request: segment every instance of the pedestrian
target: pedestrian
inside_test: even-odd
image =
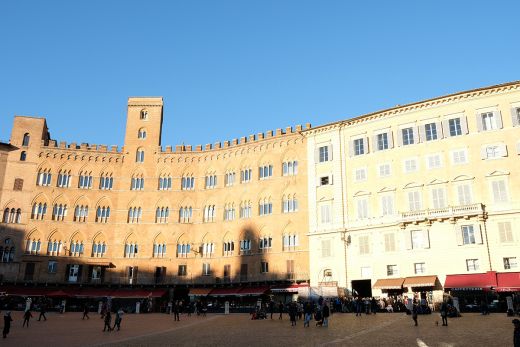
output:
[[[11,316],[11,312],[9,311],[7,311],[4,315],[4,321],[3,334],[3,338],[6,338],[10,330],[11,323],[13,320]]]
[[[108,331],[109,333],[112,329],[111,328],[111,312],[107,310],[104,317],[104,327],[103,332]]]
[[[312,307],[310,303],[308,302],[306,302],[304,308],[304,327],[309,327],[310,321],[311,319],[312,321]]]
[[[124,312],[120,307],[119,310],[116,312],[115,323],[112,329],[112,330],[116,330],[115,329],[117,325],[117,331],[121,330],[120,329],[122,318]]]
[[[45,315],[46,311],[46,304],[47,303],[43,302],[40,307],[40,313],[38,321],[41,321],[42,316],[46,322],[46,320],[47,320]]]
[[[291,323],[291,326],[296,326],[296,322],[297,308],[295,303],[293,301],[289,306],[289,315]]]
[[[415,326],[418,326],[418,307],[416,302],[413,303],[412,312],[412,318],[415,324]]]
[[[26,324],[27,326],[28,328],[29,326],[29,321],[31,317],[32,319],[32,315],[30,311],[31,310],[27,310],[24,312],[23,319],[24,317],[23,324],[23,328]]]
[[[83,315],[82,319],[84,320],[85,318],[89,319],[89,314],[88,316],[89,311],[89,307],[88,303],[85,303],[83,309]]]
[[[325,302],[323,306],[322,312],[323,318],[323,324],[321,324],[325,327],[328,327],[328,320],[330,313],[330,309],[327,303]]]
[[[373,297],[372,296],[371,303],[371,310],[373,314],[376,314],[378,310],[378,305],[377,300]]]
[[[440,308],[440,313],[442,320],[442,326],[448,326],[448,318],[447,320],[448,312],[448,305],[446,301],[447,300],[444,300],[441,305]]]
[[[278,306],[279,308],[279,318],[277,319],[282,320],[283,310],[284,310],[284,306],[282,302],[283,301],[280,301]]]
[[[180,306],[178,301],[177,300],[174,304],[173,308],[174,316],[174,321],[180,321],[180,317],[179,313],[180,309]]]
[[[520,347],[520,320],[518,319],[513,319],[512,322],[514,325],[514,332],[513,337],[514,347]]]
[[[356,301],[355,302],[356,316],[360,316],[361,318],[362,306],[362,301],[360,297],[357,297]]]

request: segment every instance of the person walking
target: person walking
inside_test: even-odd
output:
[[[514,325],[513,341],[514,345],[512,346],[516,347],[520,347],[520,320],[518,319],[513,319],[512,322]]]
[[[418,326],[418,306],[416,302],[413,303],[412,312],[412,318],[415,324],[415,326]]]
[[[330,315],[330,309],[326,301],[323,306],[322,312],[323,318],[323,324],[321,324],[325,327],[328,327],[328,319]]]
[[[12,316],[11,318],[11,313],[12,312],[8,311],[4,314],[4,321],[3,334],[3,338],[6,338],[10,331],[11,322],[13,321]]]
[[[42,303],[40,307],[40,313],[38,321],[41,321],[42,316],[43,317],[45,321],[47,320],[45,315],[46,311],[46,302],[42,302]]]
[[[112,329],[111,328],[111,312],[108,310],[107,310],[104,317],[104,327],[103,332],[108,331],[109,333]]]
[[[311,304],[308,302],[306,302],[304,308],[304,327],[309,327],[310,325],[310,321],[312,318],[312,314],[313,312]]]
[[[89,314],[88,316],[89,311],[89,307],[88,303],[85,303],[83,309],[83,315],[82,320],[86,319],[85,318],[89,319]]]
[[[283,316],[282,318],[284,307],[284,306],[282,302],[283,301],[280,301],[278,306],[279,310],[279,318],[277,319],[282,320]]]
[[[116,312],[115,323],[112,329],[114,331],[117,326],[117,331],[121,330],[120,329],[122,318],[124,312],[120,307],[119,310]]]
[[[361,316],[362,314],[362,301],[360,297],[357,297],[356,301],[355,302],[356,316]]]
[[[180,306],[178,301],[177,300],[174,304],[173,308],[174,316],[174,321],[180,321],[180,317],[179,313],[180,309]]]
[[[296,322],[297,308],[295,303],[293,301],[289,306],[289,313],[291,324],[291,326],[296,326]]]
[[[23,323],[23,328],[26,324],[27,326],[28,328],[29,326],[29,321],[31,317],[32,319],[32,312],[31,314],[30,310],[26,310],[24,313],[23,318],[24,318]]]
[[[447,300],[444,300],[441,305],[440,308],[440,313],[442,320],[442,326],[448,326],[448,318],[447,320],[448,312],[448,305],[446,301]]]

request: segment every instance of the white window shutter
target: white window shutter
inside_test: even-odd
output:
[[[388,142],[389,148],[393,148],[394,146],[393,131],[389,130],[387,134],[388,134]]]
[[[403,137],[402,135],[403,129],[398,129],[397,138],[397,142],[399,147],[402,147],[403,145]]]
[[[518,143],[517,141],[517,147],[516,145],[517,149],[517,154],[520,154],[520,140]]]
[[[411,232],[410,230],[406,230],[404,231],[405,239],[405,247],[407,250],[411,250],[412,249],[412,245]]]
[[[483,126],[482,117],[481,113],[477,112],[476,115],[476,122],[478,131],[481,132],[483,131]]]
[[[378,151],[378,146],[377,137],[378,135],[377,134],[372,136],[372,151],[374,152]]]
[[[486,158],[487,160],[487,153],[486,148],[487,148],[486,146],[482,146],[480,151],[481,159],[485,160]]]
[[[503,127],[503,123],[501,114],[502,113],[498,110],[494,112],[494,116],[496,119],[497,128],[500,129],[504,128]]]
[[[436,124],[436,127],[438,139],[441,139],[445,137],[445,134],[450,134],[448,133],[450,132],[446,133],[444,130],[443,123],[439,121],[439,122],[434,123]]]
[[[474,230],[475,239],[475,243],[478,244],[482,244],[483,242],[481,229],[479,224]]]
[[[363,142],[364,140],[364,154],[368,154],[369,152],[369,137],[364,137]]]
[[[460,118],[462,134],[468,134],[468,130],[467,117],[464,115],[463,114]]]
[[[328,145],[327,148],[328,146],[328,161],[332,161],[333,159],[333,149],[332,145]]]
[[[354,140],[350,140],[349,143],[349,156],[352,157],[354,156]]]
[[[515,107],[511,108],[512,123],[513,127],[519,126],[520,125],[519,121],[519,117],[517,113],[517,110],[520,109],[520,107]]]
[[[507,146],[505,144],[501,144],[499,147],[500,156],[503,157],[507,157]]]
[[[419,142],[418,127],[416,126],[414,126],[412,127],[413,131],[413,144],[418,144]]]
[[[315,150],[315,152],[314,159],[315,163],[319,163],[319,148],[318,146]],[[243,178],[243,171],[241,171],[241,181],[245,180]]]
[[[443,120],[442,123],[442,131],[444,135],[446,138],[450,136],[449,125],[449,120]]]
[[[423,231],[423,236],[424,244],[424,248],[430,248],[430,244],[429,231],[428,229],[424,230]]]
[[[462,231],[460,227],[455,225],[454,229],[455,233],[457,245],[461,246],[463,243]]]
[[[425,124],[421,124],[419,127],[419,138],[417,142],[417,143],[422,142],[426,142],[426,137]]]

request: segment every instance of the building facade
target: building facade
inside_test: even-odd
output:
[[[0,273],[3,283],[16,283],[84,285],[183,285],[187,287],[249,284],[290,283],[308,281],[307,196],[304,188],[307,184],[306,145],[301,126],[268,132],[205,146],[192,146],[161,147],[163,108],[162,98],[129,98],[124,147],[57,142],[50,137],[44,118],[15,116],[10,142],[0,146],[0,204],[2,208]]]
[[[446,281],[448,276],[492,272],[507,273],[518,272],[520,240],[520,84],[517,82],[450,95],[386,110],[304,131],[307,142],[309,213],[310,277],[312,286],[336,287],[345,288],[364,296],[409,292],[428,292],[439,298],[443,289],[449,289]]]

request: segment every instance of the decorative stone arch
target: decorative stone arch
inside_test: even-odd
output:
[[[94,171],[89,163],[87,163],[83,165],[77,170],[77,175],[79,176],[83,173],[91,176]]]
[[[190,244],[190,241],[186,233],[182,233],[177,237],[176,244],[178,244],[183,243]]]
[[[138,196],[136,195],[130,200],[126,206],[127,209],[133,207],[142,207],[142,204]]]
[[[77,230],[73,232],[70,237],[67,241],[68,241],[70,245],[72,242],[77,241],[85,243],[87,239],[83,233],[82,231]]]
[[[63,194],[60,194],[54,198],[51,204],[52,205],[59,203],[63,203],[70,206],[70,202],[68,198]]]
[[[487,175],[486,173],[486,177],[493,177],[502,176],[506,176],[510,175],[510,172],[501,170],[495,170],[491,172],[490,171]]]
[[[112,202],[110,198],[107,196],[101,196],[96,202],[94,207],[96,208],[100,206],[112,206]]]
[[[91,240],[88,240],[93,243],[98,242],[102,242],[106,243],[107,242],[107,238],[103,232],[101,231],[97,231],[99,232],[95,233]]]
[[[2,208],[2,211],[7,208],[20,208],[20,205],[17,203],[15,199],[11,199],[7,201]]]
[[[403,186],[403,189],[416,188],[422,188],[424,185],[422,183],[416,182],[410,182]]]
[[[164,234],[163,232],[157,232],[153,238],[152,239],[153,244],[160,242],[161,243],[166,244],[167,242],[167,238]]]
[[[51,174],[54,170],[54,166],[50,161],[46,160],[45,160],[37,166],[36,171],[37,172],[38,172],[43,169],[43,170],[50,169]]]
[[[475,177],[466,175],[461,175],[454,177],[452,180],[452,182],[457,182],[461,181],[474,180]]]
[[[82,194],[75,198],[73,205],[74,207],[80,204],[82,205],[89,206],[90,206],[90,200],[85,196],[87,195]]]
[[[28,232],[25,238],[25,240],[27,240],[34,239],[43,241],[44,240],[42,232],[36,228],[33,228],[32,230]]]
[[[134,231],[132,231],[128,233],[124,239],[124,244],[131,243],[138,244],[138,238]]]
[[[363,191],[363,190],[362,191],[358,191],[352,196],[356,197],[365,196],[371,195],[371,192],[367,191]]]
[[[170,200],[166,197],[160,197],[156,202],[154,206],[154,211],[155,213],[155,209],[159,207],[167,207],[171,209],[171,205]]]

